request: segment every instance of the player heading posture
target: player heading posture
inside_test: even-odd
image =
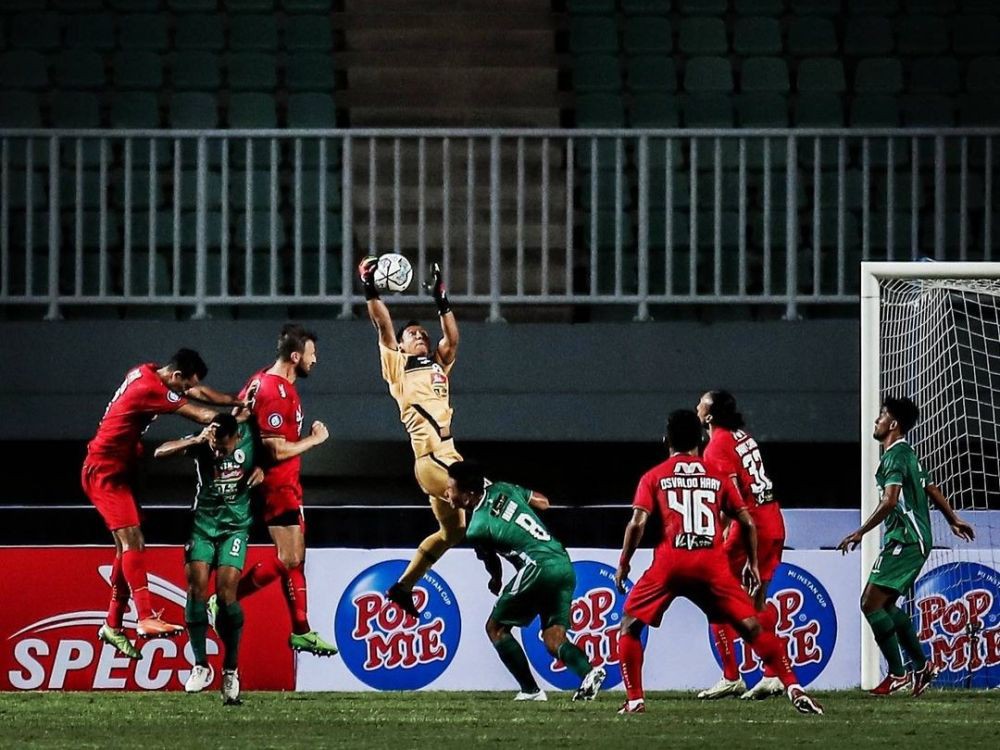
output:
[[[237,598],[244,598],[281,577],[292,623],[289,645],[293,650],[308,652],[320,656],[331,656],[337,653],[336,647],[322,639],[309,625],[307,613],[307,591],[304,571],[305,533],[300,476],[301,455],[326,441],[330,434],[322,421],[313,421],[308,436],[300,437],[303,415],[301,403],[295,384],[297,380],[307,378],[317,362],[317,335],[298,324],[288,323],[283,326],[277,342],[277,357],[273,365],[252,375],[242,391],[251,408],[252,421],[258,429],[263,444],[261,462],[265,474],[261,489],[264,500],[264,520],[276,548],[276,557],[259,563],[244,573],[237,590]],[[210,615],[217,605],[216,601],[209,600]]]
[[[108,404],[93,439],[89,443],[81,474],[82,488],[103,518],[114,539],[116,554],[111,573],[112,596],[106,622],[98,631],[99,638],[130,658],[139,659],[142,655],[122,631],[123,619],[131,595],[138,613],[137,633],[141,638],[174,636],[184,631],[182,626],[164,622],[151,606],[139,514],[130,484],[131,475],[142,452],[141,436],[158,415],[174,413],[203,424],[209,423],[217,412],[188,402],[186,394],[221,406],[239,404],[236,399],[199,384],[207,373],[207,367],[197,352],[182,347],[163,366],[147,362],[130,369]]]
[[[748,563],[743,572],[746,586],[753,590],[759,583],[756,534],[752,518],[727,474],[697,455],[702,436],[702,425],[695,411],[681,410],[671,413],[666,427],[670,458],[647,472],[640,480],[633,503],[633,514],[625,533],[620,561],[615,577],[618,588],[623,594],[632,556],[641,540],[649,514],[658,513],[664,526],[663,539],[656,548],[652,564],[635,585],[626,599],[620,630],[619,652],[627,698],[619,713],[640,713],[645,711],[641,674],[643,654],[640,636],[647,625],[659,626],[663,615],[675,597],[684,595],[703,611],[711,622],[727,622],[735,628],[780,678],[795,708],[802,713],[823,714],[823,708],[803,691],[791,669],[785,650],[773,630],[774,622],[761,623],[748,594],[732,574],[722,544],[722,512],[739,522]]]
[[[254,434],[248,422],[239,423],[231,414],[219,414],[198,434],[165,443],[154,452],[157,459],[185,453],[194,459],[198,480],[190,539],[185,548],[186,560],[185,570],[188,586],[185,619],[196,662],[185,685],[186,692],[200,692],[212,682],[213,674],[207,659],[206,646],[208,584],[211,570],[216,569],[216,588],[219,605],[215,627],[224,644],[222,694],[225,705],[239,705],[238,650],[244,622],[243,610],[236,598],[236,590],[246,558],[249,531],[252,521],[249,490],[263,481],[263,471],[255,465]]]
[[[881,443],[884,450],[876,474],[876,481],[882,494],[880,503],[861,527],[843,539],[837,547],[845,554],[856,549],[865,534],[885,523],[882,550],[874,564],[861,599],[861,609],[888,664],[888,675],[871,693],[877,695],[888,695],[912,687],[913,696],[920,696],[928,687],[940,671],[926,656],[909,616],[895,605],[898,597],[912,587],[932,549],[929,499],[943,513],[953,534],[968,541],[974,540],[974,528],[957,515],[941,491],[931,480],[905,437],[918,421],[919,408],[907,397],[886,397],[875,424],[873,438]],[[901,646],[911,661],[912,674],[906,671],[900,651]]]
[[[519,683],[520,689],[514,700],[545,701],[547,697],[537,684],[521,647],[511,634],[512,626],[524,627],[540,616],[543,642],[551,655],[558,658],[582,680],[572,700],[593,700],[607,675],[602,667],[592,668],[584,652],[567,639],[567,632],[576,580],[571,561],[562,544],[551,535],[535,512],[549,508],[549,501],[545,496],[520,486],[503,482],[487,483],[480,468],[469,462],[459,461],[449,466],[445,500],[460,510],[472,509],[466,536],[490,573],[489,589],[498,599],[486,623],[486,632],[504,665]],[[498,554],[504,556],[518,571],[502,591],[502,569]]]
[[[735,485],[753,521],[756,530],[760,584],[751,594],[757,611],[762,612],[766,608],[768,587],[781,560],[785,536],[785,528],[781,511],[773,493],[772,482],[767,476],[757,442],[745,429],[745,423],[732,394],[724,390],[715,390],[704,393],[697,407],[697,413],[709,436],[709,442],[703,453],[705,460],[724,471]],[[711,627],[715,644],[723,666],[723,674],[716,685],[697,694],[699,699],[715,699],[737,694],[743,699],[763,699],[784,692],[782,683],[766,665],[762,679],[749,691],[740,675],[733,646],[736,636],[736,630],[729,624],[712,622]],[[723,546],[733,573],[739,581],[748,561],[739,523],[730,523]]]
[[[423,540],[399,581],[388,589],[387,597],[412,616],[419,616],[412,597],[412,588],[446,551],[461,541],[465,534],[466,520],[464,511],[444,501],[448,466],[463,459],[455,447],[451,431],[452,409],[450,402],[449,375],[455,363],[459,341],[458,325],[449,303],[439,267],[433,264],[430,290],[438,310],[443,335],[435,350],[431,350],[428,331],[418,321],[409,321],[395,333],[388,308],[379,298],[374,282],[377,258],[367,257],[359,264],[359,274],[364,287],[369,315],[377,331],[382,373],[391,394],[398,404],[402,421],[409,435],[415,458],[415,473],[419,486],[428,496],[439,529]]]

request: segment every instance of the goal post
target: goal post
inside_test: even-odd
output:
[[[1000,337],[997,314],[1000,303],[1000,262],[862,262],[861,267],[861,370],[860,374],[861,520],[867,518],[880,503],[874,476],[880,459],[880,446],[871,436],[884,391],[913,397],[921,411],[921,422],[915,431],[915,448],[931,475],[954,500],[957,492],[949,486],[949,477],[962,488],[956,510],[984,507],[962,500],[977,490],[967,484],[990,474],[997,459],[983,456],[980,470],[965,465],[960,441],[948,433],[960,423],[995,421],[995,405],[990,403],[988,415],[977,413],[971,416],[964,410],[966,400],[983,397],[984,385],[976,382],[979,359],[985,359],[988,376],[993,357],[986,353],[991,336]],[[881,656],[867,622],[861,618],[861,685],[864,690],[874,688],[882,678]],[[881,534],[874,531],[863,537],[861,548],[861,589],[880,550]],[[991,318],[969,311],[988,308]],[[941,534],[941,525],[935,523],[935,541]],[[996,383],[986,383],[986,388],[996,388],[1000,381],[1000,371]],[[962,342],[956,329],[965,324]],[[953,309],[958,299],[963,309]],[[982,345],[982,358],[975,349]]]

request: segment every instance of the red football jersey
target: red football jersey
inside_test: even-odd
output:
[[[156,364],[148,363],[137,366],[128,372],[108,404],[94,437],[88,444],[88,456],[98,456],[120,462],[123,469],[140,454],[140,437],[158,415],[172,413],[188,402],[185,397],[167,388],[158,376]]]
[[[720,517],[722,512],[734,517],[745,506],[736,489],[723,471],[701,458],[687,455],[675,455],[644,474],[638,485],[632,507],[644,509],[651,514],[658,512],[664,526],[664,535],[657,551],[721,550],[723,539],[722,531],[726,524]]]
[[[247,398],[251,393],[251,414],[262,438],[273,437],[282,437],[291,442],[299,441],[303,416],[301,403],[295,386],[283,377],[262,370],[252,376],[240,393],[240,398]],[[301,456],[296,456],[276,463],[265,464],[264,490],[285,486],[300,488],[300,476]]]
[[[773,493],[773,484],[765,472],[763,462],[757,442],[750,434],[743,430],[729,430],[716,428],[712,430],[710,441],[704,452],[705,459],[723,469],[727,475],[735,477],[743,499],[749,510],[755,515],[761,507],[768,505],[777,505]]]

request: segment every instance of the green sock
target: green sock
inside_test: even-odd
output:
[[[581,678],[585,677],[592,669],[591,665],[583,651],[574,644],[567,640],[558,648],[557,653],[558,658],[575,674]]]
[[[537,692],[539,688],[535,680],[524,652],[519,643],[509,634],[501,638],[494,646],[501,660],[510,673],[514,676],[518,683],[522,692],[529,693]]]
[[[195,663],[206,667],[208,663],[206,652],[206,633],[208,625],[206,602],[201,600],[194,600],[189,597],[185,605],[185,620],[192,649],[194,653]]]
[[[903,676],[905,672],[902,661],[899,643],[896,633],[896,626],[889,614],[883,610],[878,610],[865,616],[874,634],[876,642],[886,659],[888,664],[890,674],[897,676]]]
[[[893,621],[898,642],[909,657],[914,670],[918,671],[924,668],[927,660],[921,643],[917,635],[911,619],[905,611],[894,606],[886,610]]]
[[[238,600],[228,605],[220,604],[217,619],[217,631],[223,642],[225,652],[222,669],[229,670],[237,669],[239,648],[244,620],[244,614]]]

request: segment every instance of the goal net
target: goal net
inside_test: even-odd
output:
[[[940,487],[963,518],[976,526],[977,540],[970,544],[953,535],[942,514],[932,510],[933,550],[916,583],[899,604],[910,613],[926,652],[942,670],[937,686],[988,688],[1000,685],[1000,263],[864,263],[862,270],[862,518],[867,517],[880,502],[874,476],[881,450],[871,433],[883,396],[909,396],[919,407],[920,419],[908,437],[931,480]],[[868,627],[862,619],[862,687],[870,689],[881,680],[885,667]],[[872,532],[863,539],[862,586],[881,545],[880,535]]]

